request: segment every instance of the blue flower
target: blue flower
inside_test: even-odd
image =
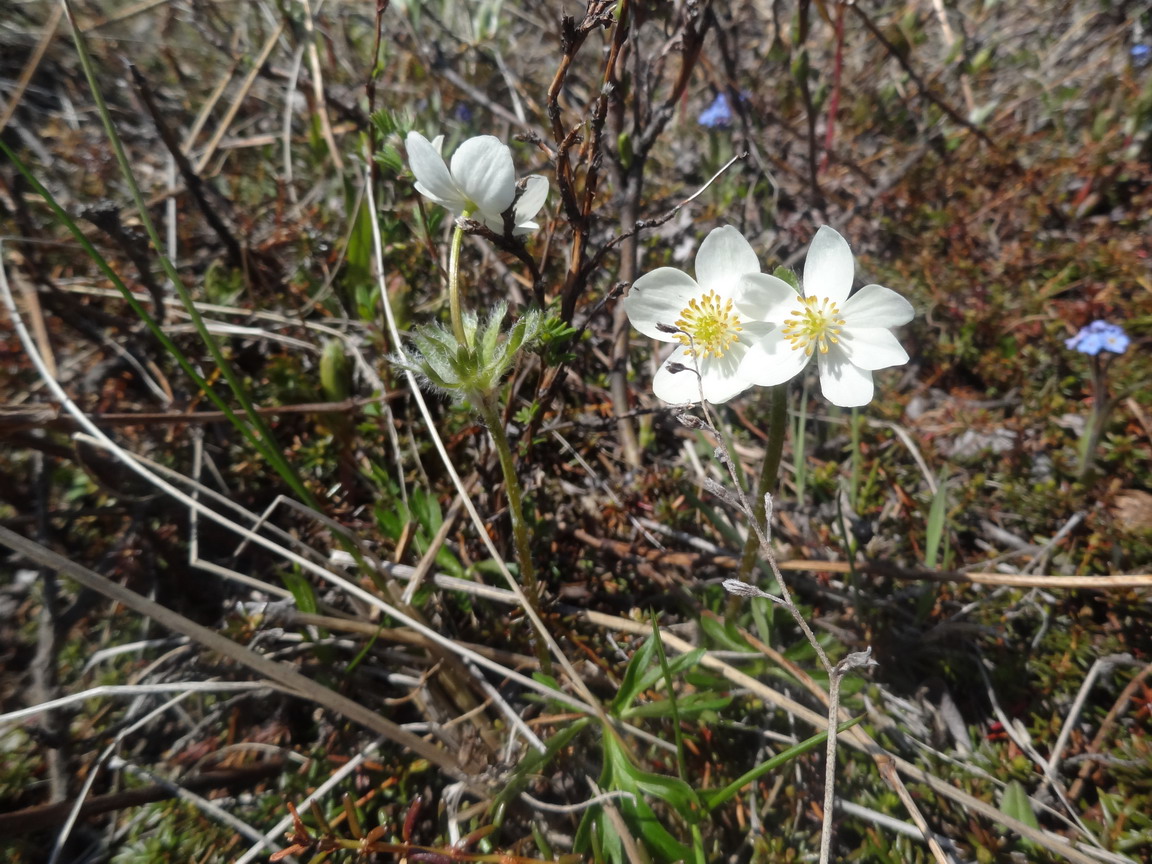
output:
[[[1130,339],[1121,326],[1100,320],[1092,322],[1081,329],[1076,335],[1065,340],[1066,348],[1091,356],[1096,356],[1102,351],[1118,354],[1125,353],[1130,343]]]
[[[1152,46],[1143,43],[1139,43],[1132,46],[1130,50],[1130,56],[1133,63],[1137,68],[1142,68],[1152,60]]]
[[[710,105],[699,114],[697,122],[708,128],[727,128],[732,124],[733,115],[728,98],[725,93],[719,93]]]

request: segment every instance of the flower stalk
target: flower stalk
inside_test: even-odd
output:
[[[461,347],[468,348],[463,322],[461,307],[459,283],[459,264],[464,232],[458,223],[454,230],[450,250],[448,274],[448,288],[451,323],[452,329],[458,343]],[[470,211],[465,210],[460,218],[465,219],[470,217]]]
[[[1066,348],[1090,356],[1093,399],[1093,408],[1079,442],[1078,450],[1079,468],[1077,478],[1083,482],[1089,477],[1095,462],[1095,453],[1104,429],[1107,416],[1114,404],[1109,398],[1105,381],[1107,365],[1112,355],[1124,354],[1131,341],[1121,326],[1102,320],[1096,320],[1083,327],[1072,337],[1065,340]]]
[[[1096,354],[1091,357],[1093,406],[1078,445],[1078,454],[1079,468],[1077,476],[1080,481],[1086,481],[1091,473],[1096,461],[1096,451],[1099,445],[1112,404],[1108,394],[1105,382],[1105,367],[1109,358]]]
[[[766,530],[766,520],[767,512],[766,497],[777,485],[787,424],[788,392],[787,384],[782,384],[770,388],[769,395],[770,401],[768,439],[765,455],[751,504],[751,517],[754,524]],[[752,531],[745,542],[737,575],[740,581],[749,582],[751,574],[757,562],[760,544],[756,531]]]
[[[524,593],[535,612],[540,612],[540,589],[532,557],[530,535],[523,511],[523,490],[517,473],[511,446],[499,411],[492,395],[476,393],[474,403],[487,427],[496,450],[504,479],[514,540]],[[535,645],[542,671],[549,675],[551,670],[551,659],[546,646],[541,640],[536,640]]]

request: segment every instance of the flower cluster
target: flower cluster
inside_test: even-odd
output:
[[[1066,348],[1091,356],[1097,356],[1103,351],[1120,354],[1127,350],[1130,340],[1121,326],[1097,319],[1080,329],[1077,334],[1065,340]]]
[[[523,179],[523,189],[519,191],[510,148],[493,135],[477,136],[464,141],[453,153],[449,167],[441,155],[443,135],[430,141],[418,132],[408,132],[406,143],[410,167],[416,178],[415,188],[422,195],[452,212],[454,216],[475,219],[497,234],[505,235],[504,213],[511,208],[512,233],[517,236],[529,233],[539,227],[533,220],[544,204],[548,193],[548,182],[544,177],[534,174]]]
[[[679,343],[654,376],[653,389],[666,402],[726,401],[753,385],[778,385],[798,375],[815,357],[823,395],[836,405],[849,408],[869,403],[874,393],[872,371],[906,363],[910,359],[890,329],[912,320],[913,308],[903,297],[880,285],[868,285],[850,297],[855,262],[847,242],[834,230],[824,225],[813,239],[805,262],[802,294],[778,277],[762,273],[757,256],[745,238],[733,227],[715,228],[702,243],[696,257],[696,279],[674,268],[660,268],[637,279],[624,303],[630,322],[641,332],[661,341]]]

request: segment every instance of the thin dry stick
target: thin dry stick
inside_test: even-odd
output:
[[[338,175],[344,172],[344,163],[336,143],[327,109],[319,54],[316,45],[316,37],[312,11],[309,0],[300,0],[303,10],[303,20],[307,43],[308,61],[312,77],[314,109],[318,113],[322,135],[326,143]]]
[[[22,70],[14,88],[8,94],[8,103],[5,107],[0,99],[0,133],[4,130],[17,108],[56,33],[63,15],[63,8],[57,5],[50,14],[49,19],[45,24],[38,44]]]
[[[232,103],[195,166],[195,173],[201,176],[212,158],[243,104],[249,91],[278,41],[284,30],[285,25],[282,20],[270,35],[239,89]]]

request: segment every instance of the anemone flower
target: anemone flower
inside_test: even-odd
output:
[[[761,280],[788,284],[761,273],[759,260],[747,240],[733,226],[715,228],[700,245],[695,260],[695,278],[676,268],[662,267],[637,278],[623,304],[632,326],[652,339],[678,344],[654,375],[653,391],[660,400],[676,404],[695,403],[702,398],[715,403],[725,402],[749,387],[751,382],[739,372],[748,347],[774,327],[741,311],[740,298],[749,285]]]
[[[889,328],[909,322],[915,313],[907,300],[888,288],[871,283],[849,297],[854,274],[854,259],[847,241],[833,229],[822,225],[811,243],[804,266],[802,295],[780,280],[749,282],[737,307],[743,315],[777,325],[765,337],[750,344],[737,375],[753,384],[771,386],[785,382],[800,373],[815,356],[817,360],[822,393],[830,402],[843,408],[866,405],[874,394],[872,371],[906,363],[909,357]]]
[[[450,168],[441,155],[443,136],[438,136],[431,142],[418,132],[412,131],[406,136],[406,145],[411,169],[416,178],[415,188],[422,195],[452,212],[454,216],[475,219],[499,235],[505,234],[504,213],[512,206],[513,235],[520,236],[540,227],[533,220],[547,198],[548,184],[544,176],[532,175],[525,178],[523,190],[517,198],[517,183],[510,148],[494,136],[479,136],[465,140],[452,154]]]

